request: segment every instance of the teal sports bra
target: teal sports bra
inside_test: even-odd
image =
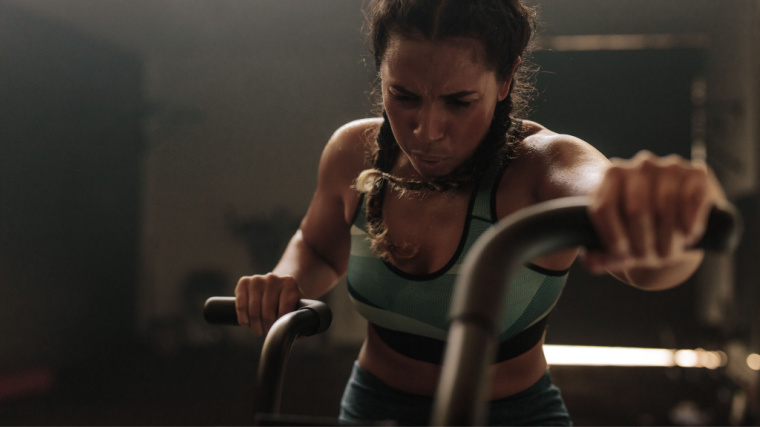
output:
[[[365,204],[361,201],[351,228],[351,245],[347,276],[349,296],[357,311],[370,322],[384,341],[397,351],[410,357],[435,363],[440,363],[448,332],[448,313],[455,284],[461,264],[475,241],[498,220],[495,212],[495,195],[499,179],[503,173],[502,169],[485,175],[470,199],[467,219],[455,256],[440,270],[429,274],[415,275],[407,273],[384,261],[372,252],[367,236]],[[548,315],[557,303],[567,279],[568,271],[552,271],[530,264],[520,268],[506,296],[506,304],[498,330],[500,345],[498,361],[505,360],[521,354],[534,346],[542,338]]]

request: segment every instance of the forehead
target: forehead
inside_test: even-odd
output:
[[[420,35],[405,35],[395,34],[390,37],[381,67],[381,73],[386,75],[411,74],[423,75],[429,78],[434,75],[462,76],[468,78],[477,77],[484,74],[492,74],[493,72],[485,61],[485,46],[481,41],[471,38],[448,38],[441,40],[430,40]]]

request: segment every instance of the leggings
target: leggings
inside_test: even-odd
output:
[[[346,424],[362,424],[382,422],[390,422],[400,425],[429,425],[434,397],[404,393],[390,387],[362,368],[355,361],[352,372],[341,401],[340,422]],[[543,377],[528,389],[509,397],[489,402],[489,425],[517,425],[521,426],[534,425],[555,425],[570,426],[572,422],[559,390],[552,382],[549,370]]]

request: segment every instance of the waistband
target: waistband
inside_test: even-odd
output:
[[[390,348],[406,357],[435,364],[442,364],[446,341],[416,335],[400,331],[388,329],[375,324],[371,323],[377,334]],[[548,315],[511,338],[499,343],[496,363],[512,359],[523,354],[535,346],[542,338],[548,322]]]

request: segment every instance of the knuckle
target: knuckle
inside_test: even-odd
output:
[[[626,172],[628,168],[626,164],[621,162],[613,164],[607,168],[605,175],[605,179],[610,180],[616,180],[621,178]]]
[[[656,163],[657,157],[651,151],[647,150],[641,150],[632,158],[630,160],[631,165],[635,167],[640,167],[646,164],[650,165]]]
[[[248,287],[248,282],[251,280],[251,276],[244,276],[239,279],[236,285],[235,289],[235,293],[236,295],[243,290]]]
[[[659,166],[657,161],[658,160],[650,156],[645,156],[647,157],[642,157],[639,163],[638,168],[639,170],[649,172],[656,170]]]
[[[670,154],[661,158],[662,164],[668,166],[682,166],[688,162],[685,159],[679,155],[675,154]]]
[[[267,281],[264,276],[257,276],[252,277],[250,281],[248,281],[248,288],[255,292],[259,292],[263,291],[266,286]]]

